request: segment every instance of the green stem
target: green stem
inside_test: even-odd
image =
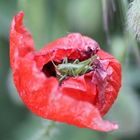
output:
[[[54,131],[56,124],[56,122],[52,121],[49,122],[51,123],[47,126],[48,127],[44,126],[44,132],[39,139],[40,140],[47,140],[45,139],[50,138]]]

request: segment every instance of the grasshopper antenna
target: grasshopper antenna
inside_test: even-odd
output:
[[[58,70],[57,66],[54,62],[51,55],[50,56],[50,52],[49,54],[50,58],[53,65],[54,66],[56,71],[57,77],[61,76],[62,78],[62,76]],[[54,57],[54,56],[53,55],[53,57]],[[64,79],[64,78],[63,77],[63,79]]]
[[[49,56],[54,67],[57,68],[57,67],[53,60],[51,54],[50,56],[50,52],[49,51]]]

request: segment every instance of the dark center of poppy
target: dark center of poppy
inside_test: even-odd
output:
[[[54,65],[51,61],[49,62],[48,63],[44,65],[42,70],[47,77],[51,77],[52,76],[56,77],[56,73]]]

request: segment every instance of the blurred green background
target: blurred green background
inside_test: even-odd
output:
[[[0,0],[0,140],[102,140],[100,139],[109,140],[140,140],[140,67],[140,44],[135,40],[133,36],[126,28],[127,11],[129,6],[129,0]],[[120,125],[120,129],[114,132],[104,133],[86,129],[82,129],[72,126],[60,123],[55,123],[55,128],[51,121],[41,119],[32,114],[26,107],[19,98],[13,83],[11,75],[11,70],[9,64],[9,26],[14,15],[20,10],[24,10],[25,14],[24,22],[25,24],[31,32],[35,41],[36,47],[38,50],[45,44],[63,36],[71,32],[79,32],[95,39],[100,44],[101,48],[112,54],[122,63],[123,75],[123,84],[118,98],[112,108],[104,118],[115,121]]]

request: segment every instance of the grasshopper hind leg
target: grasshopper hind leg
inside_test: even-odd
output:
[[[61,77],[59,79],[60,83],[61,82],[68,76],[66,75],[61,75]]]

